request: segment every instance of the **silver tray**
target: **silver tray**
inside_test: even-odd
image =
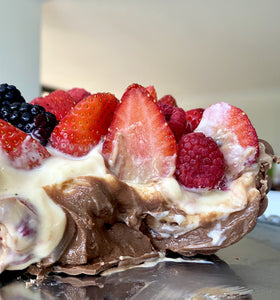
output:
[[[206,257],[198,257],[191,259],[170,254],[168,259],[161,261],[156,264],[140,266],[118,272],[114,272],[105,276],[82,276],[76,277],[50,275],[40,286],[34,285],[26,289],[26,279],[20,272],[4,272],[0,277],[1,286],[0,291],[0,299],[99,299],[113,300],[122,299],[168,299],[196,299],[280,299],[280,226],[272,224],[263,223],[259,221],[254,231],[248,235],[235,245],[219,251],[217,255]]]

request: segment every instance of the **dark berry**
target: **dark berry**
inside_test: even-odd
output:
[[[13,124],[13,123],[17,123],[18,122],[20,118],[20,114],[19,111],[15,111],[13,109],[9,117],[9,122]]]
[[[28,111],[30,110],[30,106],[29,103],[21,103],[23,104],[19,105],[19,109],[21,112]]]
[[[3,119],[7,117],[10,113],[11,111],[10,107],[6,105],[6,106],[1,107],[0,112],[0,118]]]
[[[21,121],[25,123],[26,123],[30,122],[31,116],[30,112],[24,111],[21,113]]]
[[[18,102],[14,102],[4,106],[0,110],[0,118],[10,123],[21,130],[29,134],[34,138],[38,140],[42,145],[46,145],[51,134],[53,130],[57,123],[56,118],[52,113],[46,112],[44,108],[38,105],[34,105],[29,103],[24,102],[22,103]]]
[[[40,114],[34,116],[34,123],[36,127],[45,127],[47,124],[47,119],[45,115],[45,114],[40,113]]]
[[[29,134],[33,133],[32,132],[36,127],[34,123],[34,122],[32,123],[27,123],[22,130],[27,133]]]
[[[47,113],[45,115],[47,119],[47,123],[50,125],[55,126],[57,125],[57,121],[55,115],[49,112],[45,112]]]
[[[37,115],[41,113],[45,113],[45,108],[41,106],[37,105],[33,105],[31,108],[31,110],[30,110],[33,115]]]
[[[0,107],[1,107],[10,103],[17,102],[25,103],[25,100],[21,94],[21,92],[13,85],[9,85],[6,83],[0,85]]]

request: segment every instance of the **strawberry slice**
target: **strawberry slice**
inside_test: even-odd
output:
[[[118,103],[117,97],[109,93],[98,93],[89,96],[78,103],[63,119],[55,128],[50,138],[50,143],[52,147],[66,154],[77,157],[85,155],[96,145],[100,142],[101,138],[106,134],[113,117],[115,109]]]
[[[190,133],[194,131],[197,127],[199,124],[203,114],[204,109],[202,108],[194,108],[196,109],[192,109],[185,112],[187,121],[187,124],[185,133]]]
[[[103,155],[109,166],[110,170],[122,180],[131,181],[138,183],[145,183],[155,181],[159,179],[173,175],[175,168],[177,149],[176,141],[172,132],[166,123],[164,116],[156,102],[147,89],[137,84],[131,84],[122,97],[120,105],[117,108],[114,117],[103,145]]]
[[[155,100],[157,100],[157,93],[154,86],[150,86],[146,87],[147,90],[154,99]]]
[[[57,90],[53,92],[44,97],[40,97],[36,98],[31,101],[31,104],[36,104],[42,106],[46,109],[46,111],[53,113],[56,117],[58,121],[62,120],[63,117],[76,105],[77,101],[68,93],[62,90]]]
[[[227,168],[226,172],[228,177],[235,178],[241,174],[245,168],[250,166],[257,161],[259,153],[259,146],[258,137],[256,131],[248,117],[241,109],[226,103],[222,102],[212,105],[204,110],[200,123],[194,131],[202,132],[207,136],[212,137],[218,144],[226,162]]]
[[[12,166],[19,169],[32,169],[42,164],[42,161],[51,156],[47,149],[29,135],[3,120],[0,120],[0,130],[1,134],[0,141],[0,152],[2,149],[2,154],[8,158]]]

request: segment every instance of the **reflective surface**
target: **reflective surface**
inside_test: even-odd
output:
[[[153,265],[142,267],[138,267],[97,277],[91,276],[70,277],[62,276],[50,276],[39,286],[31,286],[28,290],[23,279],[14,279],[21,274],[8,272],[1,275],[2,288],[0,290],[0,299],[123,299],[207,299],[280,299],[280,227],[275,225],[259,223],[254,231],[235,245],[219,251],[218,256],[211,256],[207,258],[200,257],[190,260],[176,257],[172,257]]]

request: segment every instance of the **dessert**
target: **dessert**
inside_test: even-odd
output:
[[[87,95],[62,112],[60,101],[52,95],[30,102],[38,111],[50,109],[56,120],[55,127],[44,141],[32,132],[23,132],[17,124],[35,124],[36,115],[26,123],[20,110],[17,122],[12,125],[1,118],[0,159],[0,213],[0,271],[26,269],[33,274],[42,274],[48,272],[63,272],[69,274],[97,274],[111,267],[122,265],[134,265],[150,259],[154,259],[168,251],[190,256],[198,254],[211,254],[238,241],[255,226],[258,216],[263,213],[267,204],[266,194],[271,186],[267,172],[273,163],[280,160],[265,141],[259,140],[255,130],[245,113],[238,108],[223,102],[214,104],[207,108],[186,112],[178,107],[174,98],[164,97],[158,100],[154,86],[146,88],[137,84],[133,84],[127,88],[120,101],[112,93],[99,93]],[[7,96],[7,86],[0,87],[0,101]],[[70,92],[59,93],[65,96],[72,101]],[[4,105],[13,105],[9,98]],[[42,123],[49,123],[48,118],[44,117]]]

